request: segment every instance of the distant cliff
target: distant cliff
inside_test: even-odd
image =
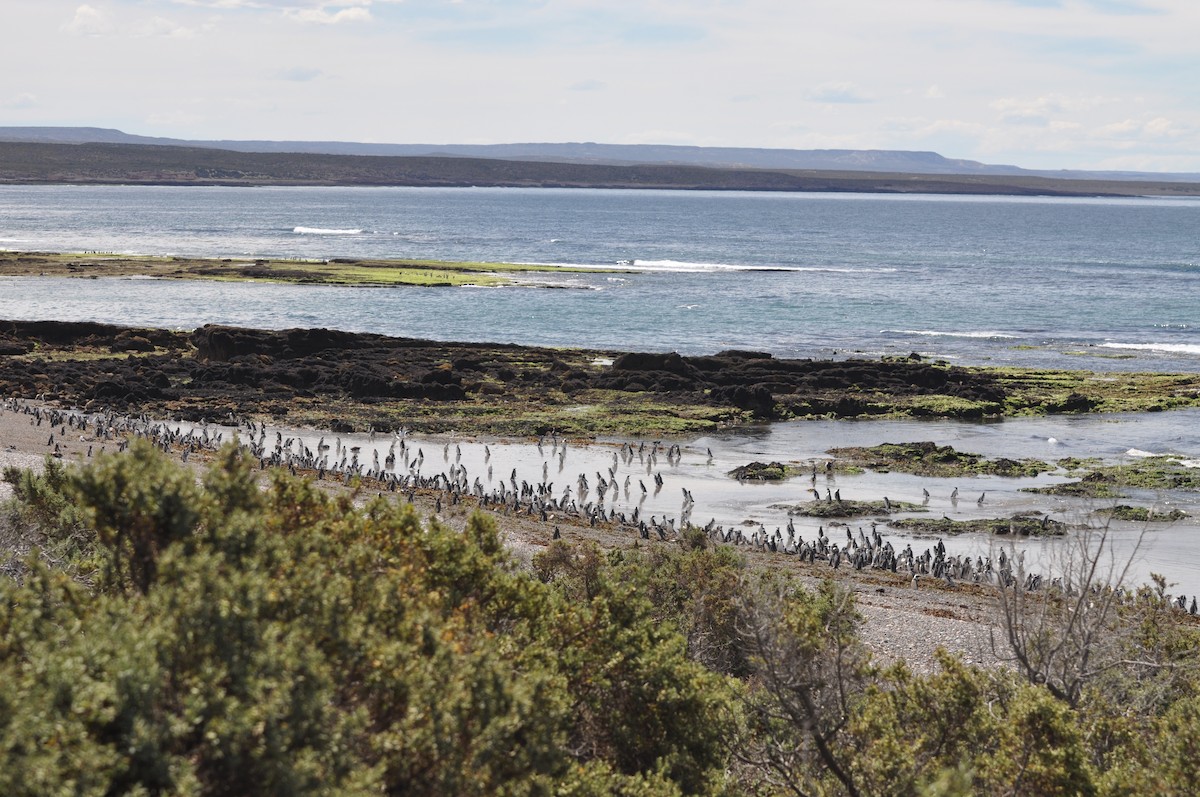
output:
[[[379,144],[327,141],[285,141],[187,140],[133,135],[114,129],[87,127],[0,127],[0,141],[80,144],[95,143],[187,147],[251,153],[291,153],[403,157],[455,157],[617,165],[657,164],[742,169],[842,171],[931,175],[997,175],[1092,180],[1131,180],[1149,182],[1200,182],[1200,174],[1178,174],[1130,172],[1041,171],[948,158],[934,152],[887,150],[810,150],[734,147],[706,147],[644,144],[622,145],[595,143],[524,143],[473,145],[447,144]]]
[[[1068,180],[1032,176],[907,174],[849,170],[820,170],[720,168],[680,164],[610,164],[457,157],[340,155],[290,152],[241,152],[202,147],[107,143],[37,143],[0,141],[0,183],[239,185],[469,186],[635,188],[826,192],[994,194],[1072,196],[1114,196],[1157,195],[1200,196],[1200,184],[1119,180]]]

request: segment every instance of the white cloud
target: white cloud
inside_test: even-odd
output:
[[[113,32],[114,26],[107,11],[85,4],[77,8],[71,20],[63,26],[64,31],[79,36],[102,36]]]
[[[1007,97],[998,99],[992,102],[990,106],[1004,114],[1026,115],[1030,114],[1049,115],[1073,112],[1085,112],[1120,102],[1117,98],[1100,95],[1077,95],[1049,94],[1031,98],[1023,98]]]
[[[311,8],[291,8],[283,10],[286,17],[299,22],[323,24],[337,24],[345,22],[355,22],[368,21],[372,19],[369,8],[362,6],[345,7],[331,13],[325,7]]]
[[[1147,121],[1144,127],[1144,131],[1148,136],[1157,137],[1176,138],[1185,135],[1189,132],[1168,119],[1160,117]]]
[[[181,39],[196,37],[198,30],[186,27],[166,18],[159,16],[151,19],[144,20],[136,24],[133,29],[134,35],[141,37],[161,37]]]
[[[3,105],[6,109],[15,110],[22,110],[34,108],[38,106],[38,100],[37,96],[31,93],[21,93],[6,101]]]
[[[61,45],[55,37],[122,35],[119,47],[102,38],[76,38],[69,56],[43,60],[34,74],[0,94],[0,109],[24,103],[23,122],[52,124],[68,117],[143,132],[148,118],[187,138],[290,138],[298,128],[315,139],[478,142],[532,140],[660,141],[772,147],[851,147],[936,150],[944,155],[1040,168],[1084,168],[1116,155],[1190,158],[1200,172],[1200,111],[1194,101],[1195,31],[1200,29],[1199,0],[1097,0],[1038,1],[1034,0],[857,0],[851,3],[780,3],[776,0],[653,0],[645,4],[590,0],[91,0],[8,0],[3,18],[15,32],[6,49],[14,63],[30,62]],[[1162,14],[1113,15],[1114,1],[1152,4]],[[404,97],[404,103],[364,102],[366,97]],[[407,60],[426,69],[397,67],[398,52]],[[220,29],[220,58],[209,40]],[[163,112],[180,106],[195,116]],[[404,108],[421,107],[419,120]]]
[[[169,0],[177,5],[218,10],[237,11],[241,10],[280,13],[295,21],[323,24],[336,24],[342,22],[371,20],[370,6],[400,2],[403,0]]]
[[[250,0],[171,0],[174,4],[186,6],[217,9],[261,8],[261,4]]]
[[[1190,131],[1168,119],[1163,117],[1156,117],[1148,120],[1127,119],[1105,125],[1098,130],[1099,137],[1111,140],[1146,139],[1175,139],[1187,135]]]
[[[873,100],[852,84],[843,82],[835,82],[821,85],[814,88],[806,94],[806,98],[814,102],[836,104],[859,104],[872,102]]]

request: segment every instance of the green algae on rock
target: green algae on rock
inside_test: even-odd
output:
[[[1039,515],[1035,513],[1019,513],[1007,518],[974,519],[968,520],[954,520],[947,517],[937,518],[905,518],[888,522],[891,528],[922,535],[931,535],[952,536],[968,533],[984,533],[1001,536],[1058,536],[1064,534],[1068,527],[1065,523],[1051,519],[1048,515]]]
[[[728,474],[739,481],[782,481],[798,474],[802,470],[797,466],[790,466],[778,462],[764,463],[755,461],[730,470]]]
[[[886,499],[875,501],[839,500],[835,498],[834,500],[816,500],[806,503],[794,505],[775,505],[771,508],[785,508],[791,515],[822,518],[841,518],[877,516],[882,517],[901,512],[926,512],[926,508],[917,504]]]
[[[1037,460],[988,459],[976,454],[959,452],[950,446],[939,446],[932,441],[904,443],[886,443],[871,447],[850,447],[830,449],[827,453],[835,457],[878,472],[896,471],[931,477],[949,477],[979,475],[991,475],[1009,477],[1031,477],[1054,470],[1056,466]]]
[[[1190,517],[1187,513],[1177,508],[1172,508],[1168,510],[1156,510],[1151,507],[1142,507],[1119,504],[1118,505],[1094,510],[1095,514],[1107,516],[1115,520],[1138,522],[1174,522]]]

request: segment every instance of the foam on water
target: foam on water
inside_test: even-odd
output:
[[[941,337],[983,339],[1016,339],[1020,336],[1009,333],[994,331],[948,331],[926,330],[901,330],[885,329],[880,332],[884,334],[907,335],[925,337]]]
[[[618,265],[643,271],[659,271],[683,273],[697,273],[731,271],[814,273],[849,274],[881,274],[896,273],[898,269],[891,267],[863,267],[859,268],[822,266],[768,265],[703,262],[689,262],[673,260],[650,260],[635,259],[626,261],[621,261]]]
[[[1182,344],[1161,342],[1141,343],[1127,343],[1106,342],[1099,345],[1104,348],[1141,351],[1160,352],[1175,354],[1195,355],[1200,356],[1200,344]]]
[[[293,234],[306,235],[352,236],[361,234],[365,231],[361,228],[347,229],[324,228],[297,226],[292,229]]]
[[[1159,456],[1153,452],[1143,450],[1135,448],[1130,448],[1124,453],[1128,456],[1138,458],[1147,458]]]

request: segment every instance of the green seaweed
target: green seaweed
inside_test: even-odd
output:
[[[1121,488],[1141,489],[1158,491],[1171,490],[1200,491],[1200,469],[1185,466],[1179,460],[1164,456],[1144,458],[1134,462],[1111,465],[1093,465],[1079,481],[1039,488],[1023,488],[1027,492],[1051,495],[1097,498],[1112,498],[1121,496]],[[1083,461],[1070,461],[1070,464],[1087,464]]]
[[[802,472],[801,467],[794,465],[787,465],[774,461],[770,463],[764,463],[755,461],[733,469],[727,474],[740,481],[782,481],[797,475]]]
[[[1138,522],[1172,522],[1188,518],[1188,514],[1176,508],[1165,511],[1156,511],[1152,508],[1131,506],[1121,504],[1114,506],[1095,510],[1095,514],[1107,516],[1115,520]]]
[[[1001,536],[1058,536],[1066,533],[1067,524],[1053,520],[1048,515],[1042,516],[1020,513],[1007,518],[955,520],[946,517],[938,518],[905,518],[888,523],[892,528],[925,535],[954,536],[966,533],[984,533]]]
[[[976,454],[958,452],[950,446],[941,446],[927,442],[887,443],[871,447],[849,447],[832,449],[827,452],[839,460],[845,460],[878,472],[895,471],[933,477],[949,477],[983,475],[992,475],[1008,477],[1032,477],[1055,469],[1053,465],[1037,460],[988,459]]]
[[[923,506],[907,502],[882,500],[877,501],[838,500],[814,500],[807,503],[795,505],[776,505],[771,508],[784,508],[792,515],[821,518],[840,518],[874,516],[883,516],[903,512],[924,512],[928,510]]]

